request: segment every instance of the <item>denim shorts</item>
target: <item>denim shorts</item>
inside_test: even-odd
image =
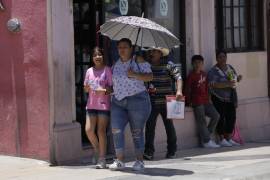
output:
[[[110,116],[110,111],[104,110],[89,109],[87,109],[88,114],[90,117],[93,116],[91,117],[96,116],[94,117],[99,116],[105,116],[109,118]]]

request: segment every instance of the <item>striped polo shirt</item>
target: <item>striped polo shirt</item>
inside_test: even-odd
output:
[[[160,64],[158,65],[151,65],[151,67],[153,75],[153,80],[147,84],[150,86],[150,85],[154,86],[155,89],[156,87],[156,92],[154,93],[150,93],[150,94],[152,105],[157,106],[162,106],[166,104],[166,95],[175,95],[175,83],[174,79],[181,79],[181,68],[177,66],[179,73],[174,73],[171,71],[167,69],[167,61],[163,59],[162,59]]]

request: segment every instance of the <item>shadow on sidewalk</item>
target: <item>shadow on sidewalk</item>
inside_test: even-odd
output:
[[[190,175],[195,173],[192,171],[177,169],[161,168],[153,167],[155,168],[148,168],[146,167],[143,172],[132,171],[134,170],[130,167],[126,167],[122,172],[127,173],[136,174],[152,176],[159,176],[168,177],[180,175]]]

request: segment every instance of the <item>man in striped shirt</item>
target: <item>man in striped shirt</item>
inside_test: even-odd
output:
[[[153,160],[155,150],[154,145],[155,130],[157,118],[158,115],[161,114],[165,128],[167,136],[167,151],[166,158],[176,158],[177,143],[177,139],[175,130],[173,122],[171,119],[167,119],[166,102],[166,95],[176,95],[176,99],[180,99],[182,95],[182,88],[181,67],[176,65],[172,62],[167,60],[166,56],[169,54],[169,50],[164,48],[155,48],[150,51],[150,59],[151,67],[153,75],[153,80],[148,84],[152,107],[151,115],[146,123],[145,138],[145,148],[144,159],[149,160]]]

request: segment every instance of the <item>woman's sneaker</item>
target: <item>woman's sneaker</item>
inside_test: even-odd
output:
[[[143,156],[144,159],[147,160],[153,160],[154,157],[153,154],[148,153],[144,153]]]
[[[144,170],[144,162],[139,160],[136,160],[136,161],[133,166],[133,170],[136,171],[140,171]]]
[[[209,140],[208,142],[203,144],[204,147],[207,148],[220,148],[220,145],[216,144],[213,140]]]
[[[109,169],[112,170],[116,170],[114,171],[118,170],[121,170],[125,168],[125,164],[121,161],[117,159],[115,159],[113,163],[114,164],[109,165]]]
[[[220,141],[220,145],[224,147],[232,147],[232,144],[229,142],[224,138]]]
[[[173,152],[167,152],[165,158],[170,159],[175,159],[176,157],[176,153],[175,152],[171,153]]]
[[[231,146],[240,146],[240,144],[231,139],[229,141],[227,141],[233,145]]]
[[[106,160],[104,159],[99,159],[98,163],[96,165],[96,169],[106,169]]]

